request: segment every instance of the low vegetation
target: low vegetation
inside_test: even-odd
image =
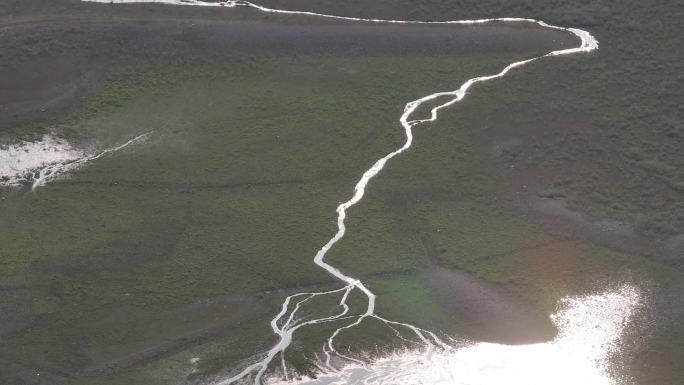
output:
[[[397,147],[404,139],[396,120],[405,102],[435,90],[448,89],[473,76],[494,71],[522,55],[501,53],[433,57],[262,55],[173,52],[145,55],[117,51],[119,66],[108,69],[92,95],[60,116],[3,131],[8,137],[29,137],[53,129],[77,143],[116,143],[140,132],[153,131],[147,143],[103,159],[37,192],[2,190],[0,225],[0,382],[26,383],[38,373],[50,384],[164,384],[183,378],[198,382],[234,366],[273,343],[267,323],[284,295],[301,288],[333,287],[335,283],[310,262],[313,254],[335,229],[334,206],[349,196],[360,173],[381,154]],[[681,71],[677,38],[681,10],[671,3],[528,1],[340,1],[269,0],[266,5],[361,16],[442,19],[512,15],[538,18],[557,24],[591,28],[603,45],[597,54],[544,61],[514,73],[502,81],[476,87],[462,104],[443,113],[438,123],[417,127],[414,148],[390,164],[384,174],[369,185],[367,198],[350,212],[348,237],[330,252],[330,261],[365,279],[378,295],[381,314],[459,336],[459,324],[436,303],[424,269],[432,264],[463,270],[527,300],[550,313],[559,297],[629,280],[654,286],[653,303],[661,318],[633,371],[643,385],[676,383],[683,373],[670,362],[682,355],[681,270],[670,264],[618,253],[554,234],[509,212],[500,199],[512,182],[524,181],[531,196],[558,199],[596,219],[610,218],[635,222],[642,233],[662,239],[681,233],[684,226],[682,142]],[[150,340],[151,326],[143,321],[225,295],[246,296],[269,310],[243,322],[205,331],[172,348],[139,360],[132,344]],[[75,19],[87,17],[147,17],[265,18],[249,12],[154,6],[109,7],[64,0],[9,0],[0,5],[0,21],[51,15]],[[0,60],[7,69],[42,56],[103,54],[108,46],[81,47],[33,36],[30,45],[13,46],[4,39]],[[501,162],[490,162],[491,135],[523,138],[522,145],[504,153]],[[345,345],[369,349],[380,326],[371,324],[343,340]],[[322,327],[301,336],[292,351],[316,349],[329,330]],[[291,362],[303,371],[310,368],[307,360],[293,353]],[[170,331],[187,320],[168,320]],[[102,360],[104,349],[119,360]],[[291,18],[264,17],[292,23]]]

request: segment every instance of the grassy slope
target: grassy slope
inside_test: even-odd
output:
[[[144,331],[122,325],[98,330],[98,321],[124,306],[151,312],[177,307],[194,299],[228,293],[249,293],[329,280],[309,263],[312,253],[333,230],[333,204],[347,196],[356,178],[369,162],[403,140],[395,125],[398,113],[406,99],[500,66],[501,57],[413,59],[375,58],[358,61],[338,58],[260,59],[255,63],[226,65],[219,76],[200,74],[155,85],[156,95],[135,90],[102,94],[89,114],[75,117],[79,133],[106,132],[109,141],[154,128],[155,134],[143,150],[103,160],[77,173],[73,180],[56,184],[34,195],[22,194],[2,202],[2,285],[18,290],[0,293],[18,331],[3,337],[2,362],[59,373],[71,372],[88,364],[81,347],[122,343],[141,338]],[[600,117],[599,110],[623,114],[620,102],[593,94],[609,81],[620,95],[646,84],[646,80],[624,83],[618,74],[643,74],[627,66],[655,66],[651,54],[626,49],[630,35],[665,26],[638,26],[600,19],[628,15],[628,7],[613,15],[598,2],[569,13],[560,4],[480,3],[423,2],[406,7],[404,2],[344,3],[316,3],[336,13],[417,17],[448,16],[447,10],[469,10],[469,15],[504,14],[529,15],[564,24],[596,24],[598,38],[622,48],[608,46],[592,59],[550,60],[505,80],[506,93],[500,83],[476,89],[472,102],[446,114],[437,124],[421,127],[413,150],[391,164],[381,178],[370,186],[368,198],[351,213],[349,237],[334,250],[330,259],[358,274],[382,273],[369,281],[381,296],[382,313],[438,328],[453,328],[430,302],[430,290],[418,271],[429,262],[419,236],[429,235],[438,246],[440,263],[463,269],[514,290],[548,310],[562,293],[591,290],[600,278],[654,280],[675,293],[682,275],[639,258],[614,254],[580,243],[561,240],[494,208],[481,196],[490,183],[481,176],[481,160],[471,138],[463,129],[465,118],[474,121],[495,96],[513,120],[524,121],[526,108],[517,108],[513,98],[523,97],[522,105],[538,105],[544,115],[571,102],[574,110],[585,111],[600,105],[592,115],[604,122],[621,122],[618,144],[605,149],[619,152],[651,133],[638,124],[663,121],[656,112],[666,108],[675,120],[682,116],[668,101],[642,105],[636,115]],[[265,318],[239,331],[223,333],[201,369],[210,372],[269,341],[248,341],[267,330]],[[671,341],[654,345],[643,365],[663,365],[640,373],[643,384],[669,384],[680,375],[661,358],[668,352],[681,355],[680,336],[669,336]],[[163,383],[179,373],[165,368],[173,362],[164,360],[110,377],[82,378],[80,383]],[[650,156],[679,161],[672,147],[655,145]],[[558,95],[549,91],[559,70],[564,72],[563,89],[573,91]],[[624,189],[609,189],[617,200],[642,205]],[[664,179],[645,173],[631,189]],[[569,186],[579,204],[588,199],[580,186]],[[413,318],[404,310],[412,302],[426,307]],[[129,89],[127,81],[117,77],[109,90]],[[670,200],[663,199],[663,212],[676,213]],[[624,55],[637,54],[642,60],[625,64]],[[538,75],[543,91],[527,80]],[[579,182],[588,180],[579,170],[572,171]],[[609,73],[599,59],[615,65]],[[627,172],[642,173],[636,163]],[[468,16],[462,11],[451,11],[455,17]],[[301,4],[288,1],[287,7],[295,9]],[[560,107],[547,107],[549,98]],[[676,143],[676,134],[663,142]],[[238,355],[231,346],[244,346]]]

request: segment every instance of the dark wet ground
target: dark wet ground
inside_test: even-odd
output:
[[[440,25],[427,26],[382,24],[366,25],[354,23],[330,25],[288,25],[241,21],[137,21],[139,22],[71,23],[29,24],[0,28],[0,39],[5,47],[10,48],[14,45],[30,46],[38,40],[67,49],[71,47],[85,48],[108,44],[134,51],[141,50],[151,53],[182,49],[219,49],[227,53],[265,53],[271,55],[347,55],[351,56],[412,55],[444,55],[497,52],[544,52],[577,46],[578,39],[568,32],[539,28],[529,22],[512,25],[493,24],[470,26]]]

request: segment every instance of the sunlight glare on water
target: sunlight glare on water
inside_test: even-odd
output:
[[[559,331],[557,338],[551,342],[516,346],[487,343],[477,343],[436,354],[428,360],[422,351],[400,353],[374,361],[365,367],[356,364],[345,367],[336,373],[321,373],[317,379],[305,379],[289,382],[277,381],[268,383],[272,385],[350,385],[354,384],[377,385],[595,385],[612,385],[616,383],[608,373],[608,360],[611,354],[617,351],[624,327],[639,306],[640,296],[636,288],[628,285],[602,294],[562,299],[558,312],[551,316]]]
[[[42,140],[31,142],[22,142],[12,145],[0,146],[0,186],[7,185],[19,185],[21,181],[25,180],[25,175],[47,165],[53,164],[70,162],[84,156],[83,151],[75,149],[67,142],[54,136],[48,134],[43,136]]]

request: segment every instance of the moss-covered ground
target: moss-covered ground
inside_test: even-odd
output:
[[[101,86],[83,103],[54,118],[12,128],[2,134],[27,139],[52,129],[78,143],[116,143],[143,132],[152,132],[148,141],[99,160],[36,192],[3,189],[0,213],[0,382],[11,384],[163,384],[202,381],[266,349],[273,341],[268,323],[284,296],[300,288],[333,288],[336,284],[310,261],[313,255],[335,230],[335,204],[349,197],[356,179],[374,160],[400,145],[405,138],[397,120],[406,101],[437,90],[451,89],[469,77],[495,71],[523,54],[498,53],[427,57],[412,56],[228,55],[218,52],[195,56],[180,51],[144,56],[123,53],[118,67],[107,71]],[[463,103],[443,113],[437,123],[417,127],[413,149],[388,164],[386,171],[369,185],[366,198],[350,212],[347,237],[330,252],[329,261],[364,279],[379,296],[378,311],[382,315],[460,337],[458,324],[438,303],[424,269],[432,264],[462,270],[532,302],[543,312],[552,312],[559,298],[629,281],[652,289],[652,305],[659,319],[630,367],[640,385],[675,384],[681,377],[684,337],[680,330],[682,269],[637,255],[621,254],[579,240],[562,237],[508,211],[499,196],[507,176],[492,169],[479,134],[483,119],[507,134],[522,126],[550,130],[538,140],[541,157],[518,156],[540,195],[562,196],[590,216],[635,221],[642,232],[659,238],[681,233],[682,109],[678,103],[682,80],[676,45],[681,7],[662,1],[657,4],[589,2],[574,3],[521,1],[352,1],[273,1],[264,4],[294,9],[313,8],[339,14],[435,19],[507,15],[536,17],[553,23],[589,27],[603,43],[598,54],[544,60],[491,84],[475,87]],[[227,295],[255,299],[265,311],[245,314],[249,321],[231,324],[126,366],[96,362],[102,349],[120,349],[122,357],[137,350],[125,347],[149,339],[152,328],[175,330],[184,318],[149,321],[201,301]],[[31,19],[138,18],[264,18],[242,10],[236,13],[180,7],[111,7],[68,1],[3,1],[0,16],[6,25]],[[83,48],[39,39],[17,48],[3,41],[2,65],[12,67],[39,57],[80,53]],[[334,324],[304,332],[292,347],[291,363],[303,370],[309,369],[306,353],[318,348]],[[385,328],[370,321],[356,333],[345,334],[340,344],[364,349],[393,340]],[[187,360],[197,356],[201,362],[194,370]],[[314,306],[324,311],[332,304],[323,302]],[[293,24],[292,18],[266,18]],[[572,124],[553,124],[568,117]],[[352,298],[359,309],[363,298]],[[101,363],[107,370],[90,370]]]

